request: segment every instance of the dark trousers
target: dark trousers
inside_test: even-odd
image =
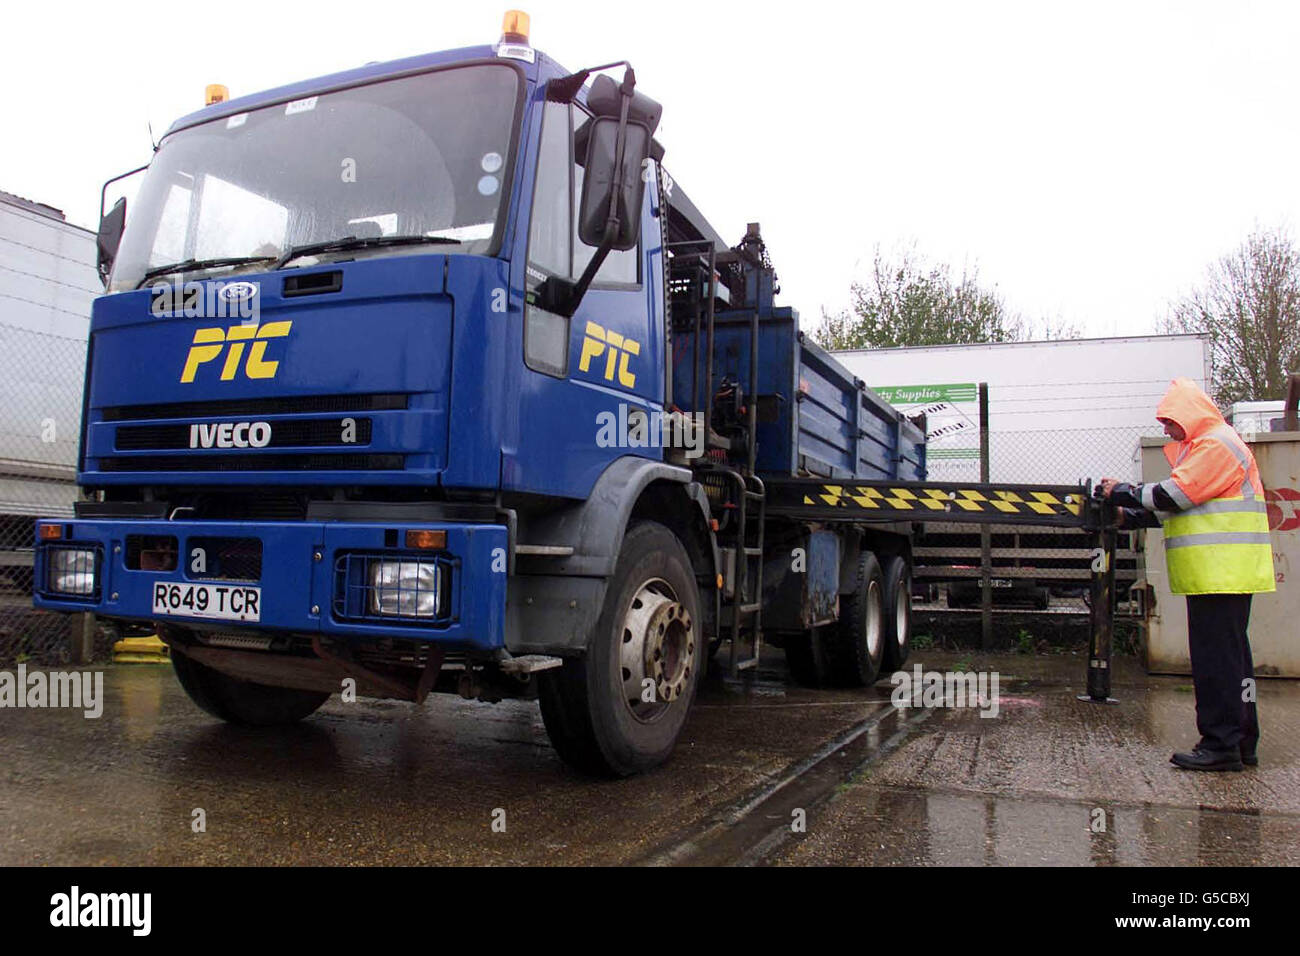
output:
[[[1252,657],[1247,634],[1252,594],[1208,594],[1187,596],[1189,644],[1195,694],[1197,723],[1203,750],[1234,750],[1240,745],[1248,752],[1256,746],[1259,736]]]

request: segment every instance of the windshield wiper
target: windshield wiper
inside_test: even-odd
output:
[[[139,289],[149,280],[158,276],[173,273],[191,272],[204,269],[247,264],[258,262],[275,262],[276,256],[244,256],[201,259],[189,259],[156,268],[146,271],[134,288]]]
[[[290,261],[301,256],[321,253],[380,247],[395,245],[424,243],[429,244],[460,244],[461,240],[443,236],[432,236],[415,234],[360,238],[353,235],[325,241],[292,247],[276,261],[272,269],[280,269]]]

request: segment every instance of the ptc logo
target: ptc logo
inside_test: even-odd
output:
[[[635,387],[636,375],[629,370],[629,356],[639,356],[640,345],[637,341],[588,321],[586,325],[579,365],[579,371],[589,372],[592,360],[604,354],[606,359],[603,375],[605,380],[613,382],[617,373],[617,382],[627,388]]]
[[[195,332],[180,379],[181,383],[193,383],[200,366],[215,360],[225,351],[226,357],[220,375],[220,381],[231,381],[236,377],[242,361],[245,376],[250,379],[274,379],[280,361],[265,359],[268,339],[288,337],[292,321],[279,321],[257,325],[239,325],[226,328],[199,328]],[[245,362],[244,353],[250,339],[252,343]]]

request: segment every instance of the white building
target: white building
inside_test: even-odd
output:
[[[71,515],[79,435],[86,345],[92,299],[103,290],[95,269],[95,234],[65,221],[62,211],[0,191],[0,516]]]
[[[1117,477],[1130,481],[1139,478],[1139,437],[1162,434],[1154,417],[1156,407],[1173,377],[1188,377],[1207,388],[1211,375],[1208,335],[1181,334],[847,351],[834,353],[852,372],[908,414],[926,411],[929,440],[929,475],[932,480],[974,480],[978,478],[978,408],[974,386],[983,382],[989,386],[991,480],[999,482],[1034,482],[1071,484],[1086,478]]]

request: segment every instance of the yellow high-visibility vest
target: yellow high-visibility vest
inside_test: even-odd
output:
[[[1272,545],[1266,504],[1256,468],[1248,450],[1226,424],[1211,431],[1208,435],[1223,444],[1241,463],[1246,476],[1238,494],[1214,498],[1165,517],[1163,524],[1165,553],[1171,591],[1176,594],[1263,593],[1276,590]],[[1192,504],[1173,481],[1160,483],[1181,504]]]

